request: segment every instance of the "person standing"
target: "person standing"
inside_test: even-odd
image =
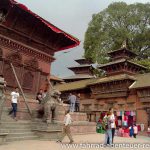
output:
[[[41,104],[43,97],[43,90],[41,88],[40,91],[37,93],[36,100],[38,100],[39,104]]]
[[[69,111],[66,111],[64,121],[64,123],[62,135],[61,138],[56,142],[60,142],[60,144],[66,135],[67,135],[70,141],[69,144],[70,142],[70,144],[74,142],[71,134],[70,126],[72,122],[72,119],[69,113],[71,111],[67,110]]]
[[[110,116],[112,121],[111,125],[112,135],[112,144],[113,144],[115,132],[116,127],[115,118],[114,111],[112,107],[108,109],[110,110],[109,111],[111,115],[112,116]],[[107,143],[108,145],[109,143],[109,137]]]
[[[113,108],[110,108],[109,111],[111,115],[110,117],[112,121],[111,125],[112,135],[112,144],[114,140],[115,131],[116,127],[115,121],[115,117]]]
[[[109,111],[105,116],[103,120],[103,125],[104,123],[103,127],[105,131],[105,140],[104,145],[107,145],[108,143],[108,137],[109,139],[109,145],[112,145],[112,134],[111,123],[113,122],[111,118],[111,114]]]
[[[11,101],[12,109],[9,113],[10,116],[13,112],[13,117],[17,122],[17,107],[18,99],[20,95],[19,94],[19,90],[17,86],[15,89],[15,91],[11,92]]]
[[[134,131],[133,126],[132,124],[129,128],[129,135],[131,138],[134,134]]]
[[[138,133],[138,129],[136,125],[136,124],[133,125],[133,129],[134,133],[133,131],[133,137],[136,138],[136,136]]]
[[[75,107],[76,99],[77,99],[75,95],[71,93],[70,94],[70,95],[68,99],[70,103],[70,112],[74,112],[75,111]]]
[[[44,99],[45,98],[47,94],[47,90],[43,90],[45,91],[42,93],[42,99]]]
[[[75,109],[76,112],[79,112],[80,110],[80,93],[79,93],[76,98]]]

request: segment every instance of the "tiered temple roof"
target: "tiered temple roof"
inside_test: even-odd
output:
[[[79,59],[74,60],[81,65],[86,64],[92,64],[93,62],[91,60],[83,58]]]
[[[99,69],[105,70],[107,76],[108,75],[112,75],[125,73],[134,75],[133,74],[141,73],[139,72],[144,71],[147,69],[147,68],[141,65],[137,64],[130,60],[131,59],[135,57],[136,55],[136,54],[128,49],[126,44],[122,44],[124,45],[119,49],[114,51],[109,52],[108,54],[110,57],[112,61],[108,63],[101,65],[98,66]]]
[[[106,71],[107,75],[107,76],[102,77],[94,79],[84,80],[86,81],[75,82],[72,84],[70,83],[62,85],[60,90],[65,91],[74,90],[79,89],[78,84],[81,85],[80,88],[80,89],[89,88],[93,91],[92,92],[96,99],[106,98],[123,97],[128,97],[129,87],[133,84],[133,88],[135,86],[133,83],[137,84],[136,80],[138,80],[140,81],[137,75],[142,70],[146,70],[146,67],[143,66],[135,63],[128,59],[133,58],[137,55],[136,54],[129,50],[128,50],[126,46],[122,46],[121,49],[110,52],[109,53],[113,61],[106,64],[100,66],[99,68],[100,68]],[[141,76],[143,75],[138,75]]]
[[[3,75],[7,83],[7,87],[12,88],[16,87],[17,85],[16,81],[12,72],[12,70],[9,64],[10,62],[14,65],[18,79],[19,79],[22,87],[25,92],[35,94],[40,89],[44,89],[45,85],[45,81],[50,73],[51,72],[50,67],[51,64],[54,60],[54,53],[68,48],[72,48],[79,45],[80,41],[74,37],[60,29],[36,14],[30,10],[24,5],[17,2],[13,0],[0,0],[0,67],[0,74]]]
[[[3,20],[1,19],[2,22],[4,26],[3,27],[7,26],[7,29],[11,31],[17,32],[18,34],[23,33],[22,36],[28,37],[30,40],[31,41],[35,41],[36,43],[40,43],[48,48],[53,48],[49,45],[57,45],[57,49],[56,47],[54,48],[53,49],[54,52],[77,46],[80,43],[78,39],[60,29],[44,19],[33,12],[24,5],[15,1],[16,0],[1,0],[0,3],[0,12],[4,14],[1,15],[5,17],[4,18]],[[22,22],[22,27],[24,27],[25,28],[20,28],[18,21]],[[27,27],[32,30],[26,30]],[[59,40],[59,45],[58,43]]]
[[[135,77],[136,81],[128,88],[132,89],[139,89],[146,88],[150,87],[150,73],[144,73],[146,74],[141,74],[135,75]]]
[[[67,82],[71,82],[81,80],[94,78],[93,73],[93,69],[94,69],[92,65],[90,64],[93,62],[84,58],[79,59],[75,60],[75,61],[80,64],[75,66],[69,67],[67,68],[71,70],[76,74],[71,76],[64,78],[63,79]]]

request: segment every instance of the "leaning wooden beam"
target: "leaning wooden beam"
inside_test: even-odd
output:
[[[4,94],[3,94],[0,101],[0,124],[1,122],[2,115],[4,103],[5,102],[5,98]]]
[[[0,79],[1,80],[0,85],[0,92],[1,90],[0,95],[0,124],[1,122],[2,114],[4,106],[4,103],[6,99],[5,94],[5,88],[4,90],[5,86],[4,88],[5,80],[4,82],[3,78]]]
[[[32,117],[32,112],[29,107],[26,100],[24,93],[21,86],[16,73],[14,67],[12,63],[10,63],[12,69],[16,80],[19,88],[23,97],[24,101],[29,112]]]

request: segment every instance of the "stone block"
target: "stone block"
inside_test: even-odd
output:
[[[0,145],[5,143],[6,141],[6,136],[9,134],[7,133],[0,133]]]

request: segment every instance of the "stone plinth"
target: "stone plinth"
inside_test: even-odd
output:
[[[61,125],[56,123],[52,123],[48,124],[45,123],[37,120],[38,121],[33,121],[32,129],[36,134],[39,138],[45,140],[45,139],[50,140],[54,140],[58,139],[61,135],[62,131]]]
[[[6,136],[9,134],[7,133],[0,133],[0,145],[4,144],[6,141]]]

